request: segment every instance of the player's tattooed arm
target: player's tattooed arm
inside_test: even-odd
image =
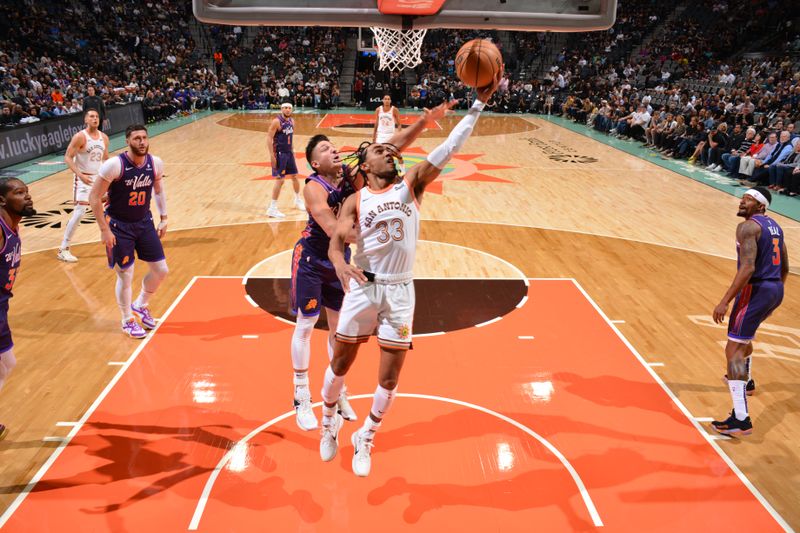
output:
[[[789,261],[787,248],[785,242],[783,242],[780,253],[781,257],[781,279],[784,284],[787,279],[789,271]]]
[[[713,312],[713,318],[716,323],[723,323],[727,311],[728,305],[749,281],[755,270],[755,261],[757,253],[757,240],[761,230],[759,225],[756,222],[748,220],[740,224],[737,228],[737,241],[739,244],[739,262],[740,266],[732,283],[720,302],[715,308]]]

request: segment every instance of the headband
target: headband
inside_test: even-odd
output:
[[[752,197],[767,208],[769,207],[769,202],[766,198],[762,193],[755,189],[748,189],[743,195],[748,195]]]

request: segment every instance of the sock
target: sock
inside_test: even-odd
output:
[[[270,204],[270,209],[277,209],[277,200],[272,200]]]
[[[337,407],[336,405],[329,407],[323,404],[322,409],[322,426],[331,426],[333,423],[335,415],[337,411]]]
[[[0,355],[0,390],[1,390],[9,375],[15,366],[16,364],[16,360],[12,350],[10,349]]]
[[[375,433],[381,426],[381,422],[375,422],[371,416],[367,416],[363,425],[359,432],[361,432],[370,438],[373,438]]]
[[[733,402],[735,415],[736,419],[741,421],[746,419],[748,416],[748,409],[746,397],[746,381],[740,380],[729,380],[728,384],[731,394]]]
[[[391,390],[383,388],[379,384],[374,393],[372,406],[370,412],[377,418],[382,419],[388,411],[392,404],[396,395],[397,387]]]
[[[304,371],[294,371],[293,383],[295,388],[295,397],[298,388],[304,387],[308,388],[309,384],[308,375],[308,370]]]
[[[745,358],[747,374],[748,382],[752,379],[751,369],[752,361],[752,356],[749,356]]]
[[[122,315],[122,320],[124,324],[134,317],[131,310],[132,289],[131,288],[133,276],[133,266],[125,270],[117,270],[117,277],[115,290],[116,300]]]
[[[327,340],[327,348],[329,361],[333,360],[335,341],[335,333],[338,326],[339,316],[339,311],[333,311],[329,308],[326,308],[326,314],[329,330],[329,334]]]
[[[87,210],[87,206],[79,204],[75,206],[67,225],[61,245],[61,250],[69,248],[69,243],[80,221]]]
[[[329,365],[326,370],[322,392],[323,401],[329,404],[335,403],[339,398],[344,382],[344,376],[336,376]]]

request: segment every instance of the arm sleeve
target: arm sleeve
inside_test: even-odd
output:
[[[109,182],[113,182],[119,179],[122,173],[121,162],[119,157],[112,157],[101,164],[98,174],[101,178]]]
[[[159,157],[153,156],[154,167],[156,180],[160,182],[161,193],[154,193],[154,200],[160,215],[163,217],[167,216],[167,208],[165,184],[163,178],[163,162]]]
[[[470,109],[464,117],[453,129],[447,139],[427,156],[427,160],[434,166],[442,170],[454,154],[458,152],[472,132],[481,112],[486,104],[476,99]]]

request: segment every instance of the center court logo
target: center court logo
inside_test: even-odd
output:
[[[26,227],[31,227],[40,229],[47,228],[58,229],[65,227],[74,209],[73,201],[66,201],[61,203],[59,208],[40,212],[33,216],[22,218],[20,224]],[[87,211],[80,221],[80,225],[95,224],[96,220],[91,210]]]
[[[486,174],[482,171],[491,170],[503,170],[520,168],[515,166],[481,163],[472,161],[484,156],[483,152],[470,154],[455,154],[436,180],[425,188],[425,192],[432,194],[444,194],[444,183],[455,181],[469,181],[510,184],[514,181]],[[428,152],[419,147],[412,147],[403,152],[404,163],[406,170],[426,159]],[[298,175],[302,180],[309,172],[303,153],[296,153],[295,158],[298,169],[303,169],[302,173]],[[357,148],[350,146],[344,146],[339,150],[346,162],[347,156]],[[242,165],[256,167],[270,167],[270,162],[249,162]],[[275,179],[270,174],[250,179],[254,181],[270,180]]]

